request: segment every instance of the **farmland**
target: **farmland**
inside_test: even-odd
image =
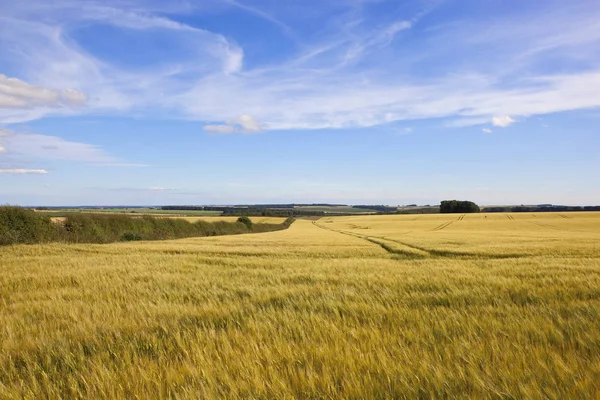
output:
[[[97,397],[190,398],[595,398],[600,392],[600,213],[495,214],[348,216],[296,221],[289,229],[267,233],[161,241],[106,244],[69,244],[19,245],[0,248],[0,398],[92,398]]]
[[[105,208],[61,208],[41,210],[37,211],[51,216],[58,217],[74,213],[92,213],[115,214],[129,214],[161,216],[217,216],[223,213],[219,211],[189,210],[165,210],[154,208],[112,208],[109,207]]]

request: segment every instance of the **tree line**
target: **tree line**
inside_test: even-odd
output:
[[[486,212],[566,212],[589,211],[600,211],[600,206],[564,206],[544,205],[542,206],[505,206],[489,207],[485,207],[483,211]]]

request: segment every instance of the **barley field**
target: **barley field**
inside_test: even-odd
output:
[[[296,221],[289,229],[270,233],[147,242],[132,242],[101,245],[57,244],[7,246],[0,248],[0,399],[41,398],[296,398],[305,399],[480,398],[579,399],[600,397],[600,213],[534,214],[507,214],[356,216]]]

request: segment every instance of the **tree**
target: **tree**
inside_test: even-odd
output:
[[[443,200],[440,205],[440,213],[475,213],[480,212],[480,207],[473,202],[469,201],[447,200]]]
[[[253,224],[250,218],[246,216],[242,216],[237,219],[237,222],[241,223],[247,226],[248,229],[251,230]]]

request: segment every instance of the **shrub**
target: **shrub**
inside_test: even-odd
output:
[[[36,213],[31,210],[13,206],[2,206],[0,209],[0,245],[23,243],[37,243],[51,241],[55,236],[55,227],[50,218],[42,214]]]
[[[127,232],[121,236],[121,241],[137,241],[142,240],[142,238],[140,234],[132,232]]]
[[[250,230],[252,230],[253,224],[253,223],[249,217],[247,216],[242,216],[237,219],[237,222],[246,225],[246,227]]]

